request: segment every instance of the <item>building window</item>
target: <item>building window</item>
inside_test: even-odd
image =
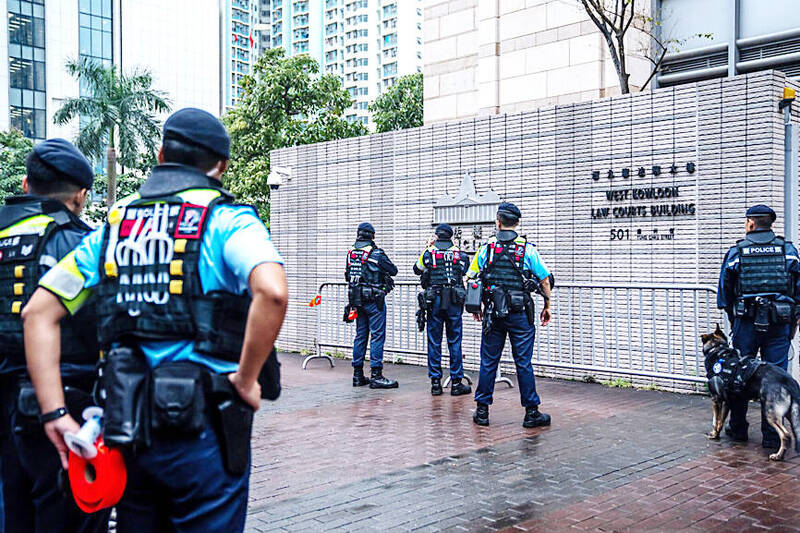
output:
[[[18,129],[27,137],[39,140],[46,138],[46,96],[44,0],[9,0],[7,4],[8,10],[7,14],[9,39],[9,115],[11,127]]]

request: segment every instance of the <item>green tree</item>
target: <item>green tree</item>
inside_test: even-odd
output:
[[[33,147],[33,142],[16,129],[0,132],[0,201],[11,195],[22,193],[21,182],[26,173],[25,162],[27,156]]]
[[[256,206],[260,216],[266,221],[269,215],[269,189],[267,185],[270,151],[275,149],[367,134],[367,128],[362,123],[350,123],[343,116],[345,110],[352,106],[352,100],[338,78],[332,75],[319,75],[319,64],[306,54],[286,58],[283,49],[270,49],[254,64],[252,73],[240,81],[243,94],[238,104],[227,113],[223,119],[231,136],[231,158],[229,170],[225,174],[224,185],[242,200]]]
[[[67,62],[67,71],[85,86],[89,95],[76,98],[68,98],[54,116],[54,123],[62,125],[77,117],[81,118],[80,130],[76,142],[77,147],[90,159],[100,160],[105,152],[107,167],[107,204],[111,206],[116,200],[117,185],[116,174],[117,149],[119,153],[119,161],[123,167],[141,168],[154,164],[160,135],[160,124],[156,116],[170,111],[171,107],[164,92],[152,89],[152,75],[146,71],[135,71],[129,75],[117,72],[115,66],[107,67],[91,60],[81,60]]]
[[[370,104],[369,109],[373,114],[373,120],[376,126],[376,132],[380,133],[397,130],[418,127],[423,125],[423,76],[420,72],[399,78],[393,86],[379,96]]]

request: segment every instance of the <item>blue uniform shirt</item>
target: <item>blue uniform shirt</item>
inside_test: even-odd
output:
[[[735,293],[739,270],[739,251],[737,247],[733,246],[728,250],[721,266],[718,284],[717,301],[717,305],[719,309],[725,309],[730,312],[736,302],[737,298]],[[800,258],[798,255],[798,251],[792,243],[786,241],[786,267],[788,272],[794,274],[795,286],[795,294],[800,296]]]
[[[283,260],[271,241],[269,232],[251,207],[243,206],[221,205],[215,207],[211,213],[202,241],[198,269],[203,292],[221,290],[237,294],[248,290],[250,272],[260,264],[268,262],[283,264]],[[53,269],[53,275],[42,278],[41,285],[57,294],[70,312],[74,312],[86,299],[90,290],[100,282],[100,263],[105,225],[86,236],[69,256]],[[212,358],[194,351],[194,341],[167,341],[141,342],[140,346],[152,368],[166,362],[186,360],[202,364],[218,373],[235,372],[238,367],[237,363]],[[57,288],[59,280],[55,276],[75,275],[75,269],[82,278],[83,292],[74,298],[65,298]]]
[[[550,271],[544,262],[535,246],[526,242],[523,264],[523,269],[533,273],[540,281],[550,276]],[[468,278],[473,279],[485,268],[488,256],[488,248],[487,244],[483,244],[474,258],[467,273]],[[520,243],[524,242],[524,237],[516,237],[515,242]]]

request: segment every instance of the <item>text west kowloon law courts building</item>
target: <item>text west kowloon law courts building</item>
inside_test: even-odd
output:
[[[705,2],[659,1],[665,29],[683,35],[711,32],[712,38],[686,40],[680,52],[668,55],[650,90],[619,96],[614,72],[600,36],[577,3],[557,1],[428,1],[425,6],[426,125],[420,128],[274,151],[271,165],[291,169],[291,176],[272,197],[272,232],[287,261],[292,297],[290,312],[278,343],[281,348],[348,355],[354,327],[342,324],[344,255],[360,221],[369,220],[377,229],[376,240],[400,268],[398,287],[388,301],[387,357],[422,365],[425,360],[425,341],[414,325],[416,280],[410,269],[436,222],[449,222],[457,228],[457,238],[468,251],[490,235],[497,202],[509,199],[523,210],[521,232],[537,245],[556,276],[553,325],[538,329],[534,361],[537,371],[572,376],[610,376],[612,371],[640,380],[684,387],[704,380],[698,337],[724,318],[716,308],[716,282],[723,253],[744,233],[744,209],[754,203],[769,203],[779,214],[777,231],[797,236],[798,142],[792,131],[800,120],[800,102],[786,115],[778,107],[786,88],[800,88],[792,76],[800,73],[795,47],[800,46],[800,13],[786,1],[718,0]],[[468,369],[478,365],[479,326],[465,319],[464,351]],[[642,82],[649,72],[642,58],[631,57],[632,86]],[[307,307],[322,284],[322,307]]]

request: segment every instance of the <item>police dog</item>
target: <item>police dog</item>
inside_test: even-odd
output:
[[[800,385],[786,372],[773,364],[761,364],[748,381],[742,394],[750,399],[759,399],[762,407],[762,415],[777,432],[781,442],[779,450],[769,456],[770,460],[778,461],[782,460],[794,436],[796,453],[800,453],[800,440],[797,435],[800,428]],[[733,357],[739,357],[739,353],[729,346],[727,337],[718,325],[713,333],[701,335],[706,370],[709,377],[708,385],[712,398],[713,415],[712,430],[706,435],[710,439],[718,439],[729,412],[729,402],[737,398],[732,397],[733,392],[726,388],[723,381],[713,367],[722,359]]]

